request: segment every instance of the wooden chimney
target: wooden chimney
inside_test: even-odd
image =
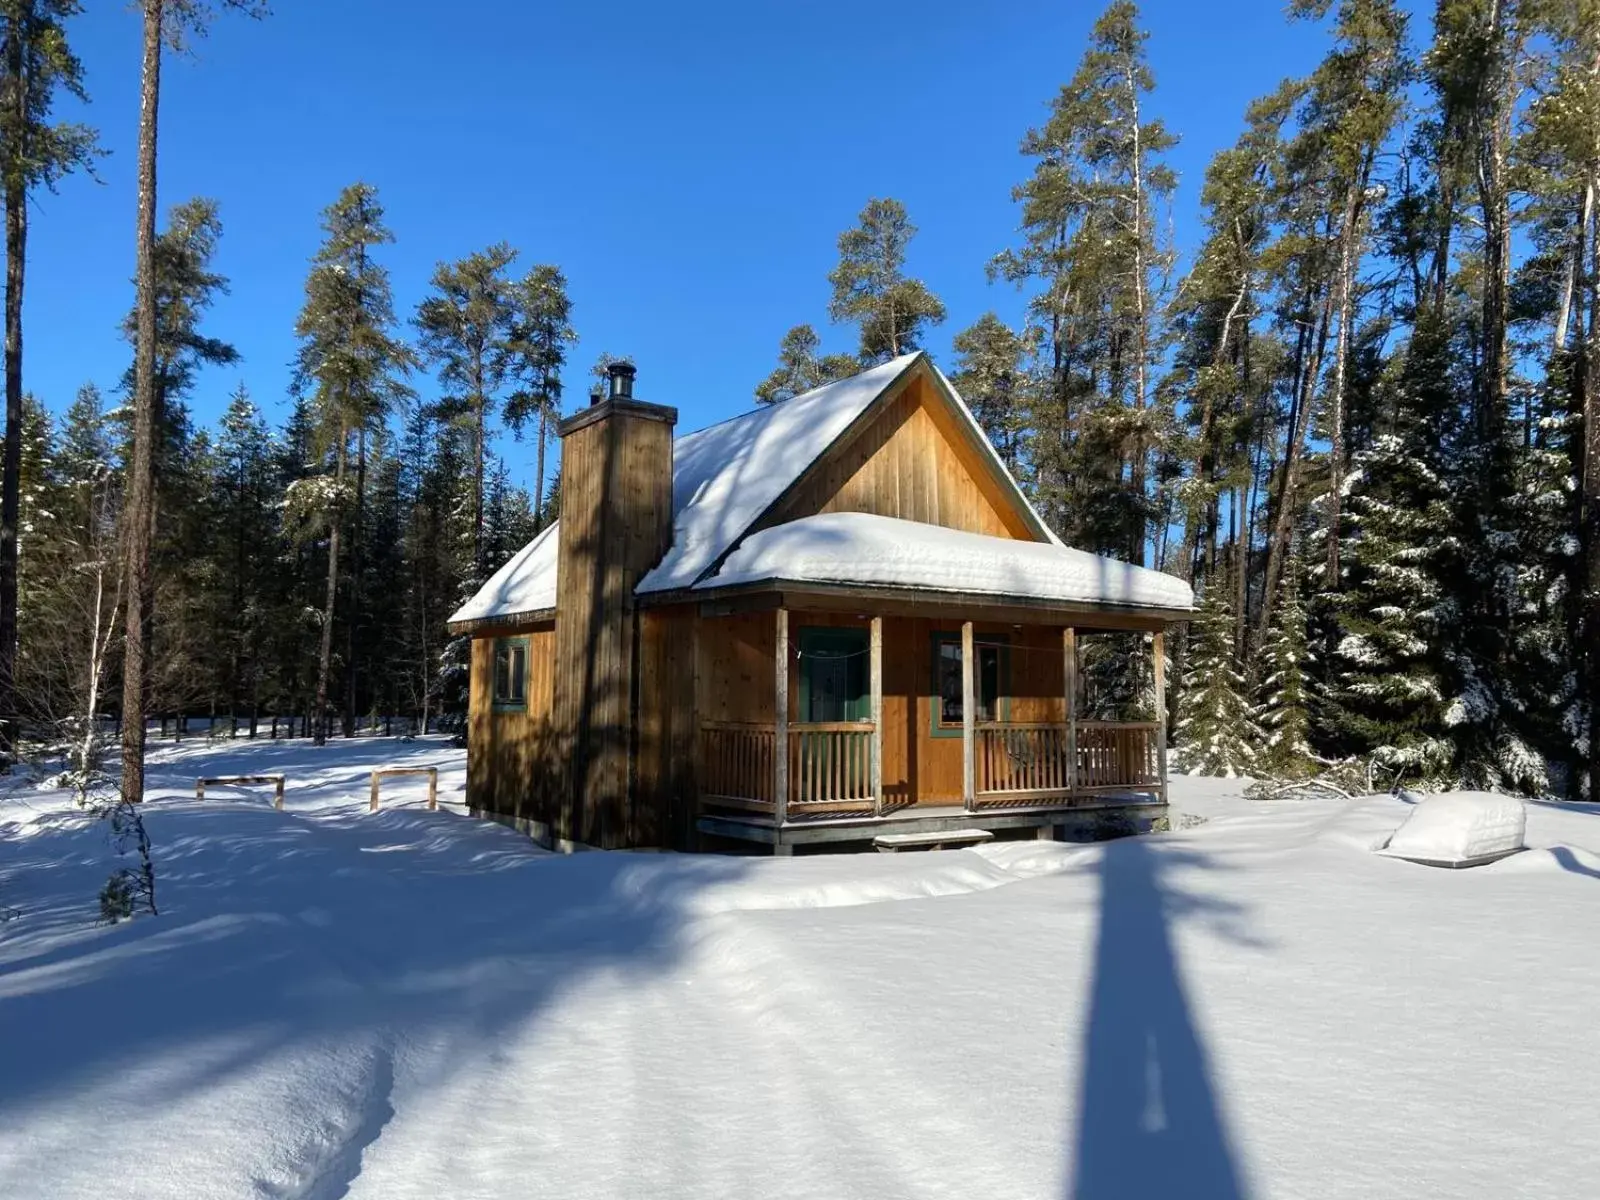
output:
[[[633,783],[632,714],[638,706],[638,615],[633,591],[640,578],[659,562],[671,545],[673,525],[672,486],[674,409],[633,399],[634,366],[618,362],[608,368],[608,393],[559,425],[562,450],[553,718],[554,742],[562,765],[554,839],[607,848],[629,845]]]

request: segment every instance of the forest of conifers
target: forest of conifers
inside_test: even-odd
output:
[[[1192,582],[1201,610],[1174,650],[1178,758],[1188,770],[1294,775],[1353,759],[1412,786],[1451,783],[1578,795],[1600,767],[1589,733],[1600,650],[1600,0],[1439,0],[1427,22],[1390,0],[1292,0],[1288,19],[1317,22],[1328,38],[1320,65],[1255,101],[1202,178],[1179,180],[1165,161],[1181,132],[1165,123],[1138,8],[1116,0],[1097,21],[1079,62],[1021,142],[1015,229],[995,228],[992,282],[1026,298],[1020,328],[984,313],[956,334],[946,370],[1052,528],[1071,546],[1154,565]],[[554,425],[590,383],[568,360],[576,323],[559,265],[529,263],[504,244],[439,266],[420,306],[396,312],[384,264],[387,230],[378,188],[356,182],[330,201],[298,315],[292,416],[273,430],[241,388],[216,429],[198,428],[186,409],[201,368],[233,361],[228,331],[208,319],[220,214],[203,198],[155,211],[155,144],[141,136],[141,231],[127,375],[53,415],[26,394],[19,304],[28,195],[92,161],[94,132],[50,119],[52,96],[83,87],[69,44],[76,0],[0,0],[0,159],[7,216],[7,417],[0,611],[0,716],[43,737],[82,738],[88,717],[210,715],[243,734],[275,718],[301,732],[350,734],[363,718],[460,715],[465,699],[465,648],[445,630],[447,615],[556,513]],[[900,202],[877,198],[840,238],[829,318],[859,334],[858,353],[825,355],[812,325],[791,328],[754,401],[769,404],[919,346],[947,315],[935,281],[910,278],[904,265],[915,228]],[[162,48],[228,7],[255,13],[252,0],[145,0],[145,119],[153,124]],[[1169,213],[1179,188],[1198,190],[1204,236],[1184,260],[1173,247]],[[535,477],[514,480],[496,450],[508,430],[537,447]],[[137,758],[139,724],[124,730],[125,760]]]

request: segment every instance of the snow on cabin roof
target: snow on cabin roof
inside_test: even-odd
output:
[[[734,543],[918,356],[910,353],[848,378],[684,436],[674,441],[674,540],[663,560],[639,582],[640,593],[689,587]]]
[[[760,408],[673,440],[674,542],[661,562],[643,577],[636,590],[643,594],[691,587],[732,548],[751,526],[922,354],[917,351],[769,407]],[[508,562],[450,620],[450,624],[518,616],[555,607],[558,534],[556,522]],[[1059,546],[1059,540],[1040,519],[993,450],[967,406],[936,367],[933,372],[978,446],[1031,520],[1039,537]]]
[[[875,515],[846,512],[807,517],[755,533],[730,554],[717,572],[696,586],[703,589],[775,580],[894,587],[1050,601],[1114,604],[1165,609],[1191,609],[1194,600],[1190,586],[1172,575],[1054,544],[1002,538]]]
[[[556,523],[552,523],[507,562],[462,606],[449,619],[451,624],[481,620],[493,617],[508,617],[554,608],[556,604],[557,556],[559,538]]]

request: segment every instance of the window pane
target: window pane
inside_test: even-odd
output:
[[[978,703],[977,719],[981,721],[993,721],[997,719],[1000,675],[1000,649],[994,645],[978,648],[978,670],[979,677],[977,681]]]
[[[495,651],[494,672],[494,700],[503,701],[507,697],[510,684],[510,670],[509,655],[506,647],[497,646]]]
[[[963,720],[962,708],[963,688],[961,647],[959,642],[941,641],[939,645],[937,688],[940,706],[939,720],[941,724],[961,725]]]
[[[521,702],[525,700],[526,692],[527,656],[526,646],[519,645],[512,647],[511,662],[511,677],[508,695],[512,701]]]

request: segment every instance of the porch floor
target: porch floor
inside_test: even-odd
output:
[[[1100,795],[1059,805],[969,811],[960,805],[907,807],[880,816],[860,815],[802,818],[779,826],[771,815],[721,813],[700,815],[696,827],[703,834],[773,846],[776,853],[794,845],[849,842],[869,843],[876,837],[887,834],[927,833],[981,828],[991,830],[1068,826],[1086,823],[1081,818],[1099,819],[1108,814],[1121,814],[1140,821],[1156,819],[1168,815],[1168,805],[1155,798],[1130,793]]]

